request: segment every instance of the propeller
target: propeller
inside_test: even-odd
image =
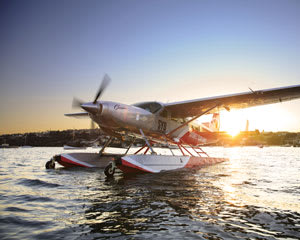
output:
[[[103,78],[102,82],[98,91],[93,102],[93,104],[95,104],[99,98],[103,93],[105,89],[106,89],[109,84],[111,80],[109,76],[106,73]]]
[[[91,122],[91,124],[90,129],[93,130],[95,129],[95,123],[92,119]]]
[[[98,99],[100,98],[104,91],[107,87],[111,81],[110,77],[106,74],[105,74],[100,85],[99,90],[98,90],[96,95],[93,101],[93,104],[96,104]],[[82,100],[75,97],[73,97],[72,106],[72,108],[80,108],[84,107],[82,105],[86,103],[86,102]]]
[[[102,104],[97,104],[97,101],[101,96],[111,81],[110,77],[106,74],[105,74],[103,78],[99,88],[95,97],[92,103],[90,102],[88,103],[79,99],[75,97],[73,97],[72,106],[72,108],[79,108],[84,110],[90,113],[95,114],[96,114],[102,111]],[[90,129],[92,130],[96,128],[95,125],[95,123],[92,119],[91,122]]]
[[[90,125],[90,134],[92,134],[92,133],[95,128],[95,123],[91,118]]]

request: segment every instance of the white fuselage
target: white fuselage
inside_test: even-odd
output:
[[[159,114],[162,109],[158,109],[155,113],[151,113],[151,109],[146,109],[133,105],[129,105],[108,101],[97,102],[97,104],[101,105],[100,110],[97,112],[90,113],[90,117],[103,129],[108,129],[116,133],[125,132],[140,134],[140,128],[147,136],[163,140],[171,132],[169,139],[177,141],[184,137],[186,142],[195,145],[207,143],[205,139],[190,127],[192,126],[187,124],[182,126],[183,123],[172,119],[172,118],[163,117]],[[176,132],[172,130],[177,129]]]

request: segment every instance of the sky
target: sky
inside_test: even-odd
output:
[[[89,128],[90,124],[89,120],[81,120],[65,117],[64,113],[73,112],[72,101],[74,96],[87,101],[92,101],[106,72],[113,81],[100,99],[130,104],[143,101],[172,102],[249,91],[249,87],[255,90],[300,84],[300,0],[255,0],[251,1],[179,0],[100,0],[76,0],[28,1],[0,0],[0,134],[32,132],[69,129]],[[230,112],[221,113],[221,129],[231,131],[244,128],[249,119],[249,130],[282,131],[300,131],[300,99],[299,100]]]

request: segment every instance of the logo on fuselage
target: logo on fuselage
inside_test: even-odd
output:
[[[115,110],[121,109],[125,109],[127,108],[120,106],[122,105],[116,104],[114,107]]]

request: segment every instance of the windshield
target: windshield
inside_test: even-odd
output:
[[[152,112],[150,113],[155,113],[157,112],[163,107],[162,104],[161,104],[157,102],[142,102],[144,103],[140,103],[134,104],[134,106],[144,109],[147,111]]]

